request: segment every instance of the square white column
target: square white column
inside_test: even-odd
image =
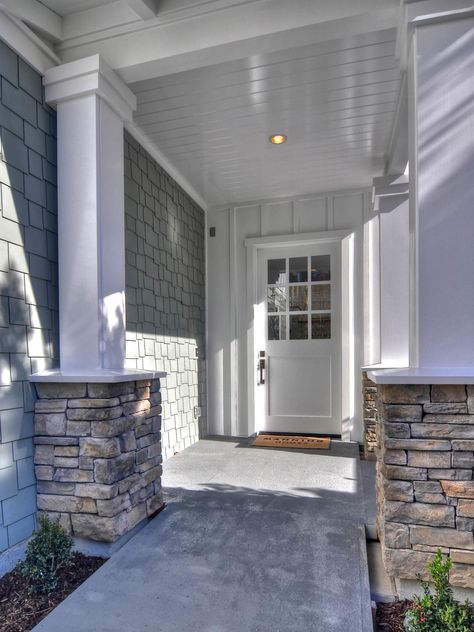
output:
[[[99,56],[94,56],[53,68],[45,75],[46,100],[57,107],[58,159],[58,202],[60,369],[68,372],[104,369],[123,369],[125,358],[125,274],[123,122],[131,118],[136,102],[135,96]]]
[[[409,342],[410,338],[409,323],[409,196],[408,177],[404,174],[375,178],[373,182],[372,201],[373,226],[369,232],[369,266],[372,271],[371,278],[372,286],[368,292],[371,298],[370,312],[374,312],[374,326],[370,334],[377,338],[373,346],[378,347],[380,367],[407,367],[409,362]]]
[[[408,68],[409,84],[410,146],[410,221],[412,264],[412,281],[411,328],[414,333],[410,364],[416,367],[474,367],[474,219],[474,10],[417,16],[410,25]]]

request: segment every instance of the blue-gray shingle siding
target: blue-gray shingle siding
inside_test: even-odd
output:
[[[35,526],[36,498],[33,453],[33,417],[35,389],[28,381],[28,375],[40,369],[57,366],[58,346],[56,154],[56,113],[45,104],[41,77],[0,40],[0,552],[22,541],[30,535]]]

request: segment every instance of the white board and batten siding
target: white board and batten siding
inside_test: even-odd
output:
[[[334,192],[284,200],[265,201],[209,210],[207,217],[208,348],[207,353],[208,379],[208,432],[215,435],[248,436],[253,430],[248,418],[248,337],[253,311],[247,300],[248,271],[245,239],[249,238],[343,230],[352,230],[354,234],[354,296],[353,415],[350,439],[362,440],[362,418],[359,371],[364,362],[364,332],[363,311],[364,278],[363,271],[364,249],[364,225],[369,216],[369,190]],[[215,228],[215,237],[208,236],[210,227]]]

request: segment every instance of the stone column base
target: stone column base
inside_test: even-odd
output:
[[[377,387],[368,377],[365,371],[362,374],[363,415],[364,425],[364,455],[367,460],[375,460],[376,436],[377,414],[377,407],[376,403],[377,397]]]
[[[461,385],[378,385],[377,469],[378,530],[386,569],[390,576],[402,579],[416,579],[418,574],[429,580],[428,565],[439,547],[451,556],[453,563],[450,579],[452,585],[474,590],[474,482],[473,478],[474,456],[474,387]]]
[[[59,517],[62,525],[74,536],[104,542],[114,542],[162,507],[161,477],[162,471],[161,438],[161,404],[160,381],[156,379],[115,383],[36,383],[38,398],[35,411],[35,465],[38,509],[53,518]]]

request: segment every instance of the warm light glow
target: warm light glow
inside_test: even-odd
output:
[[[283,143],[287,140],[287,136],[282,134],[275,134],[270,137],[270,140],[272,144],[276,144],[278,145]]]

